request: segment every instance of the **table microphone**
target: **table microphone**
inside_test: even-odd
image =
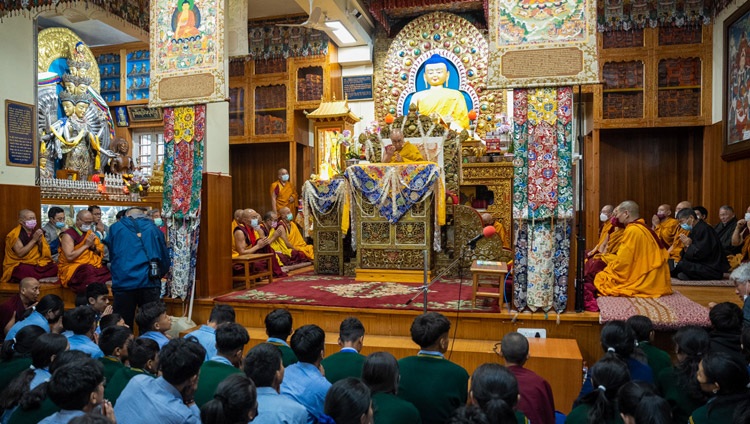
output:
[[[468,246],[474,245],[477,242],[483,238],[485,238],[493,236],[496,232],[494,226],[490,225],[483,228],[482,234],[477,235],[465,244]]]

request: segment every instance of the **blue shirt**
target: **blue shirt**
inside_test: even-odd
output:
[[[207,361],[211,358],[217,355],[215,332],[215,329],[207,325],[202,325],[199,329],[192,332],[186,335],[185,338],[193,337],[205,348],[206,352],[206,356],[205,360]]]
[[[31,381],[29,390],[32,390],[39,385],[50,380],[51,375],[47,368],[43,368],[41,369],[37,368],[33,371],[35,371],[34,376]]]
[[[210,361],[218,362],[232,367],[236,367],[235,366],[230,360],[225,357],[216,355],[211,358],[210,357]]]
[[[79,416],[85,415],[84,411],[78,410],[60,410],[54,414],[45,418],[38,423],[41,424],[67,424],[71,420]]]
[[[104,355],[98,345],[85,335],[74,335],[68,338],[70,346],[70,350],[78,350],[90,355],[92,358],[97,359],[103,357]]]
[[[324,414],[324,407],[325,397],[331,385],[331,384],[321,373],[318,367],[309,363],[298,362],[286,368],[284,378],[280,390],[281,394],[295,401],[303,406],[307,411],[307,424],[314,424],[318,422]]]
[[[139,337],[155,340],[158,344],[160,349],[169,342],[169,338],[162,333],[157,331],[148,331]]]
[[[40,327],[45,330],[48,334],[50,330],[49,324],[46,318],[40,313],[34,310],[27,318],[15,323],[11,328],[6,336],[4,340],[9,340],[13,339],[18,331],[23,328],[30,325],[36,325]]]
[[[253,419],[253,424],[305,424],[307,421],[307,410],[300,404],[276,392],[276,390],[270,387],[257,387],[258,415]]]
[[[185,405],[179,391],[162,377],[154,378],[147,375],[138,375],[133,377],[118,398],[114,410],[117,422],[127,424],[131,423],[188,424],[201,424],[199,408],[194,404],[189,407]]]

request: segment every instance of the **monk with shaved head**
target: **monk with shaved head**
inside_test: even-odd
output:
[[[38,224],[35,213],[27,209],[22,209],[18,215],[18,225],[7,234],[5,242],[5,256],[3,262],[3,273],[0,282],[4,283],[11,282],[17,283],[27,277],[39,279],[53,277],[57,275],[58,268],[52,259],[50,248],[43,231]]]
[[[676,236],[677,231],[679,228],[679,224],[675,218],[671,216],[672,213],[670,204],[663,204],[658,207],[657,212],[652,218],[652,228],[667,246],[671,246]]]
[[[104,253],[104,247],[95,233],[94,218],[91,212],[85,209],[77,212],[75,225],[64,232],[60,234],[61,250],[59,257],[59,275],[62,285],[70,288],[78,294],[85,293],[86,287],[92,283],[106,283],[112,279],[108,268],[101,263]]]
[[[482,213],[481,217],[484,227],[491,226],[495,227],[495,233],[500,239],[502,243],[503,248],[510,249],[510,238],[501,222],[495,219],[493,215],[489,213]]]
[[[279,263],[278,254],[270,248],[270,241],[260,229],[260,216],[254,209],[244,209],[240,215],[239,223],[234,231],[233,238],[234,242],[232,250],[232,257],[235,258],[243,255],[265,253],[273,253],[277,257],[272,262],[274,277],[279,277],[286,276]],[[261,261],[253,264],[254,269],[258,270],[263,269],[267,266],[266,261]],[[241,270],[242,265],[239,265],[237,271]]]

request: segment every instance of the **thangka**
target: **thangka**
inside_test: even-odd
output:
[[[572,87],[556,88],[514,89],[514,146],[515,150],[513,204],[513,214],[519,229],[516,246],[514,276],[514,304],[520,310],[528,307],[533,311],[539,309],[546,311],[553,308],[559,312],[564,311],[567,303],[567,281],[570,253],[570,236],[573,213],[573,193],[571,163],[572,157]]]
[[[177,298],[185,299],[190,293],[195,280],[195,270],[197,254],[200,219],[206,107],[206,105],[164,108],[164,138],[165,144],[163,214],[168,227],[170,256],[172,261],[172,267],[162,294]]]

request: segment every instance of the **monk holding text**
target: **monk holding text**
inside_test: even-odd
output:
[[[404,139],[403,131],[399,129],[393,129],[390,137],[392,144],[386,147],[384,156],[382,160],[385,163],[403,163],[425,161],[418,149],[412,144]]]
[[[38,279],[57,276],[57,266],[52,259],[51,251],[42,229],[37,227],[36,215],[32,210],[24,209],[19,212],[18,219],[19,225],[9,232],[5,241],[5,257],[3,263],[2,283],[12,282],[19,283],[23,278],[30,277]]]
[[[270,188],[273,212],[279,213],[278,211],[285,207],[289,207],[292,211],[293,215],[296,210],[298,195],[293,185],[290,181],[289,172],[283,168],[278,170],[278,180],[271,184]]]
[[[92,213],[87,210],[77,212],[75,226],[67,230],[60,235],[61,247],[61,252],[59,256],[59,276],[63,286],[68,287],[79,294],[85,292],[86,287],[92,283],[105,283],[111,280],[109,269],[101,264],[104,253],[104,247],[94,233],[94,219]],[[143,247],[135,245],[131,247],[134,249]]]
[[[450,79],[450,73],[448,69],[448,60],[436,54],[424,62],[424,79],[429,88],[415,93],[411,99],[411,103],[417,105],[420,115],[438,114],[445,122],[450,122],[452,128],[458,131],[469,128],[468,110],[466,100],[461,91],[445,87],[446,82]]]

